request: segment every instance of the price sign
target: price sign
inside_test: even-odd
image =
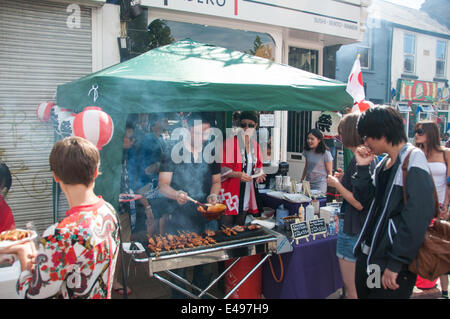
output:
[[[308,242],[309,240],[308,238],[310,234],[309,226],[308,228],[308,224],[305,220],[305,222],[293,223],[291,226],[292,237],[296,240],[296,244],[298,245],[299,240],[305,237]]]
[[[274,127],[275,125],[275,119],[274,114],[260,114],[259,119],[259,126],[262,127]]]
[[[313,235],[313,240],[315,240],[315,236],[319,235],[323,235],[325,239],[327,235],[327,229],[326,224],[324,218],[320,218],[318,219],[310,220],[309,223],[309,227],[311,235]]]

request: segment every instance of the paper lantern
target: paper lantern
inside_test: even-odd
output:
[[[103,112],[100,107],[95,107],[91,106],[85,108],[82,112],[76,115],[73,124],[73,134],[76,136],[82,137],[90,141],[100,150],[101,150],[104,145],[108,144],[111,139],[113,134],[114,128],[113,122],[111,118],[107,113]]]
[[[39,105],[36,111],[37,116],[40,121],[42,122],[46,122],[50,119],[51,111],[53,107],[55,104],[51,102],[47,101],[40,104]]]
[[[320,130],[323,133],[324,137],[330,137],[337,136],[338,134],[337,128],[341,119],[341,115],[339,113],[330,111],[323,111],[325,112],[321,112],[319,117],[316,123],[316,128]]]

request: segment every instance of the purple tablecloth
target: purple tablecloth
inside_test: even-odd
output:
[[[298,209],[300,208],[300,204],[301,205],[305,207],[308,206],[309,202],[301,203],[293,203],[286,200],[270,196],[266,194],[261,193],[261,198],[264,206],[272,208],[276,211],[277,208],[282,204],[283,204],[285,208],[289,211],[289,215],[294,215],[298,214]],[[326,197],[322,198],[318,198],[320,206],[320,207],[325,206],[326,206]]]
[[[337,236],[331,236],[327,238],[319,237],[314,240],[311,235],[308,243],[304,239],[297,245],[293,242],[294,251],[290,253],[281,254],[284,271],[284,277],[280,284],[275,282],[267,260],[263,265],[262,276],[262,287],[265,298],[274,299],[321,299],[325,298],[343,286],[338,260],[336,256],[336,248]],[[280,265],[278,255],[270,257],[276,278],[280,277]]]

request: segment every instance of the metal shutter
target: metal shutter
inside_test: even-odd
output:
[[[48,157],[54,141],[54,134],[50,123],[41,123],[36,116],[36,109],[40,102],[54,101],[57,86],[81,77],[92,72],[92,50],[91,9],[81,6],[80,28],[68,28],[67,20],[71,13],[66,11],[68,4],[45,1],[23,0],[0,0],[0,157],[9,167],[13,176],[12,186],[6,199],[13,212],[17,228],[22,227],[29,221],[33,221],[38,230],[42,231],[53,222],[52,199],[52,178],[49,170]],[[60,195],[60,216],[67,207],[63,194]]]

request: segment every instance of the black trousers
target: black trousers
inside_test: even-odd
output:
[[[362,254],[357,257],[355,275],[355,281],[357,293],[359,299],[409,299],[413,291],[416,281],[417,275],[407,270],[403,270],[398,273],[397,281],[396,281],[399,286],[397,290],[384,289],[381,282],[382,273],[378,274],[379,278],[376,279],[377,274],[367,274],[367,255]]]

